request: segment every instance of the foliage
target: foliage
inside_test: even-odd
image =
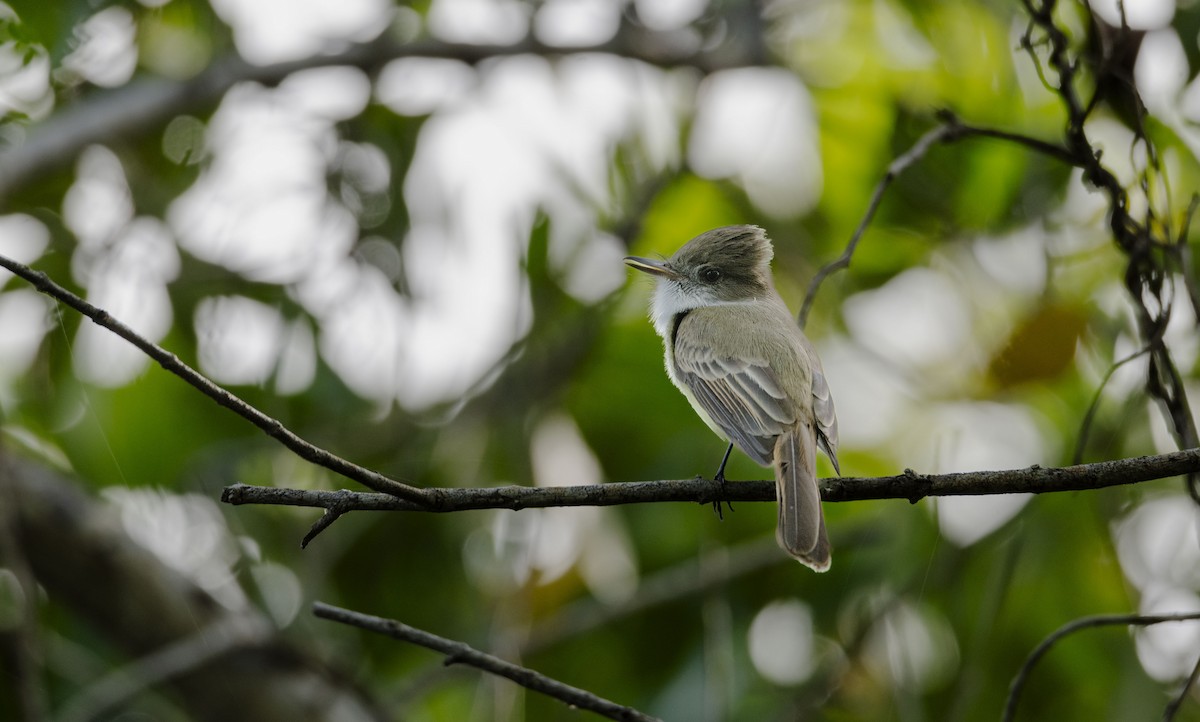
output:
[[[230,1],[86,2],[0,4],[0,252],[43,270],[319,447],[418,487],[556,485],[711,476],[724,450],[662,373],[661,346],[645,317],[648,285],[625,281],[621,255],[666,255],[697,233],[722,224],[758,223],[774,238],[776,285],[797,311],[813,275],[855,235],[890,164],[946,119],[1068,147],[1072,110],[1057,91],[1052,42],[1021,3],[705,2],[676,16],[643,3],[479,3],[478,17],[451,0],[392,7],[380,0],[258,14]],[[351,512],[299,551],[316,511],[289,507],[214,507],[231,483],[336,490],[349,482],[308,464],[87,321],[6,276],[0,298],[0,408],[5,450],[66,471],[156,554],[226,604],[244,594],[286,638],[401,719],[562,719],[563,704],[469,670],[445,669],[430,651],[309,617],[314,599],[388,618],[461,641],[662,719],[984,719],[998,716],[1021,662],[1052,631],[1086,614],[1200,610],[1196,506],[1178,479],[1080,493],[825,504],[835,558],[829,574],[813,576],[773,548],[774,508],[742,502],[721,521],[704,506],[664,504],[428,514]],[[1064,32],[1082,98],[1099,98],[1082,127],[1150,235],[1160,295],[1127,293],[1134,254],[1113,240],[1110,200],[1080,165],[1009,139],[970,134],[934,145],[889,185],[847,268],[822,282],[805,328],[821,352],[840,415],[843,474],[858,476],[1056,466],[1178,449],[1188,422],[1146,384],[1166,372],[1138,350],[1158,339],[1192,391],[1200,355],[1190,217],[1197,186],[1197,7],[1121,22],[1063,2],[1051,18]],[[1196,665],[1196,624],[1087,630],[1062,640],[1039,664],[1022,693],[1017,719],[1117,720],[1158,715]],[[46,708],[62,710],[107,671],[140,658],[51,589],[36,605]],[[127,712],[198,714],[163,684],[127,700]],[[5,571],[19,566],[0,533],[0,631],[7,631]],[[1138,323],[1143,307],[1170,317],[1156,340]],[[735,453],[727,476],[758,480],[765,472]],[[1175,719],[1200,719],[1194,692]],[[50,140],[87,139],[64,156]],[[1144,118],[1131,103],[1131,81],[1145,100]]]

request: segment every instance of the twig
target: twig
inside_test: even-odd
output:
[[[848,267],[859,242],[873,219],[882,201],[883,195],[893,182],[912,165],[923,158],[935,144],[953,142],[966,138],[977,137],[997,139],[1022,145],[1034,151],[1073,165],[1078,165],[1077,159],[1064,147],[1045,141],[1009,131],[966,124],[949,111],[938,112],[940,124],[923,134],[910,149],[893,160],[876,186],[864,214],[842,254],[836,259],[821,267],[810,281],[798,318],[798,325],[804,326],[820,286],[828,276],[837,271]]]
[[[237,648],[259,646],[268,641],[273,633],[271,627],[264,619],[238,616],[221,618],[198,630],[191,636],[183,638],[132,663],[114,670],[70,699],[57,716],[57,722],[85,722],[107,718],[107,714],[139,693],[213,662]]]
[[[1091,425],[1105,387],[1117,370],[1124,365],[1144,355],[1150,351],[1150,347],[1146,346],[1114,363],[1108,370],[1098,386],[1081,424],[1073,457],[1073,464],[1081,464],[1086,447]]]
[[[1010,722],[1014,719],[1020,695],[1033,667],[1049,650],[1053,645],[1063,638],[1080,630],[1104,626],[1124,625],[1131,626],[1147,626],[1162,623],[1195,620],[1200,619],[1200,612],[1157,615],[1126,614],[1089,616],[1077,619],[1061,627],[1041,642],[1027,658],[1012,681],[1002,717],[1002,722]]]
[[[305,490],[236,484],[223,489],[221,501],[233,505],[256,504],[309,507],[353,511],[419,511],[443,513],[483,509],[511,509],[680,502],[709,504],[715,501],[762,502],[775,500],[775,481],[768,480],[720,482],[699,477],[685,480],[642,481],[548,487],[507,486],[476,488],[429,488],[426,502],[419,505],[390,495],[351,491]],[[961,496],[1018,493],[1045,493],[1090,490],[1167,478],[1200,470],[1200,448],[1153,455],[1061,467],[1033,466],[1019,469],[924,475],[907,470],[901,475],[882,477],[836,477],[821,480],[821,495],[825,502],[841,502],[884,499],[904,499],[914,503],[927,496]]]
[[[54,282],[44,273],[0,255],[0,265],[30,283],[39,291],[69,306],[134,345],[168,371],[174,374],[216,402],[243,417],[302,458],[358,482],[371,489],[405,499],[419,506],[425,502],[428,490],[407,485],[350,462],[304,440],[279,422],[213,382],[180,360],[177,356],[143,337],[104,310],[93,305]]]
[[[1104,193],[1108,201],[1110,231],[1115,242],[1127,258],[1124,284],[1137,313],[1138,326],[1144,345],[1150,349],[1146,388],[1151,397],[1159,401],[1172,426],[1177,443],[1184,449],[1200,444],[1183,380],[1163,340],[1165,328],[1170,319],[1170,302],[1167,289],[1168,270],[1160,257],[1174,245],[1155,230],[1154,213],[1147,196],[1146,218],[1141,222],[1130,214],[1127,192],[1112,172],[1102,164],[1100,154],[1087,135],[1084,122],[1102,98],[1104,84],[1098,84],[1093,98],[1084,105],[1075,86],[1078,64],[1070,56],[1070,39],[1054,20],[1055,0],[1022,0],[1031,19],[1021,43],[1040,68],[1031,34],[1039,28],[1049,46],[1048,62],[1058,75],[1058,84],[1049,86],[1060,98],[1066,112],[1065,145],[1075,164],[1082,169],[1084,180]],[[1123,90],[1132,94],[1139,113],[1136,139],[1145,142],[1152,158],[1156,155],[1150,140],[1140,129],[1144,106],[1133,84],[1124,84]],[[1200,504],[1200,475],[1189,474],[1186,489]],[[1146,298],[1153,298],[1157,309],[1150,310]],[[1124,22],[1121,30],[1129,31]]]
[[[1172,722],[1189,693],[1200,677],[1200,658],[1198,658],[1191,673],[1177,695],[1169,702],[1164,711],[1162,718],[1163,722]]]
[[[313,613],[317,617],[357,627],[422,646],[445,655],[444,664],[465,664],[510,680],[529,689],[562,701],[570,706],[588,710],[613,720],[631,720],[641,722],[652,722],[657,719],[632,708],[614,703],[585,690],[557,681],[531,669],[514,664],[477,650],[462,642],[447,639],[393,620],[360,613],[319,602],[313,602]]]
[[[706,591],[723,587],[735,579],[788,561],[772,540],[757,539],[721,551],[727,562],[717,565],[711,563],[710,554],[698,559],[693,558],[640,579],[637,594],[627,601],[617,604],[603,604],[590,597],[568,604],[554,615],[540,621],[520,647],[522,654],[534,654],[557,644],[649,609],[683,599],[690,600],[700,598]]]

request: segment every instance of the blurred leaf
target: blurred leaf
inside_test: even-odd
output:
[[[1007,343],[993,358],[989,366],[989,375],[1002,388],[1033,382],[1054,380],[1073,365],[1078,341],[1086,326],[1087,317],[1077,307],[1048,303],[1038,307],[1013,331]]]

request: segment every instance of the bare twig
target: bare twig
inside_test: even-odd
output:
[[[1108,370],[1098,386],[1081,424],[1073,457],[1073,464],[1080,464],[1087,445],[1087,441],[1092,423],[1104,388],[1118,369],[1128,363],[1144,355],[1150,351],[1150,347],[1147,346],[1113,363]]]
[[[427,648],[445,655],[445,665],[465,664],[510,680],[529,689],[562,701],[570,706],[588,710],[613,720],[631,720],[639,722],[651,722],[656,719],[632,708],[609,701],[587,691],[555,680],[533,670],[514,664],[477,650],[462,642],[449,639],[409,626],[397,621],[360,613],[315,601],[312,609],[315,616],[368,630]]]
[[[1189,693],[1200,677],[1200,658],[1198,658],[1196,663],[1193,667],[1192,671],[1178,693],[1168,704],[1165,708],[1162,718],[1163,722],[1172,722]]]
[[[1177,442],[1182,449],[1197,446],[1198,438],[1183,380],[1163,339],[1165,328],[1170,319],[1169,276],[1163,257],[1173,245],[1168,237],[1171,230],[1161,231],[1148,196],[1145,219],[1139,221],[1130,214],[1127,192],[1112,172],[1102,164],[1100,154],[1087,135],[1085,122],[1111,84],[1098,83],[1095,96],[1084,104],[1074,82],[1079,68],[1077,58],[1072,57],[1069,37],[1054,21],[1055,0],[1022,0],[1031,20],[1021,43],[1040,70],[1032,33],[1039,30],[1048,49],[1048,62],[1057,75],[1057,84],[1046,84],[1061,100],[1067,116],[1064,132],[1065,147],[1075,165],[1082,169],[1084,180],[1101,191],[1108,199],[1110,231],[1115,242],[1128,259],[1124,281],[1137,315],[1139,331],[1149,354],[1146,388],[1151,397],[1158,400],[1171,424]],[[1140,129],[1144,107],[1134,85],[1125,83],[1121,91],[1130,94],[1138,111],[1136,141],[1144,142],[1151,157],[1156,155],[1150,139]],[[1187,490],[1200,504],[1200,475],[1189,474]],[[1123,23],[1122,32],[1128,32],[1128,26]]]
[[[1090,616],[1077,619],[1061,627],[1041,642],[1026,659],[1011,684],[1002,717],[1002,722],[1010,722],[1014,719],[1020,695],[1033,667],[1049,650],[1053,645],[1063,638],[1083,629],[1107,626],[1147,626],[1162,623],[1195,620],[1200,619],[1200,612],[1190,613],[1155,615],[1123,614]]]
[[[663,480],[546,487],[507,486],[476,488],[429,488],[426,502],[420,505],[390,495],[350,491],[305,490],[235,484],[222,490],[222,501],[233,505],[254,504],[310,507],[351,511],[421,511],[443,513],[483,509],[519,509],[570,506],[604,506],[647,503],[678,502],[709,504],[717,501],[762,502],[775,500],[775,482],[768,480],[718,482],[698,477],[686,480]],[[1200,471],[1200,448],[1161,454],[1062,467],[1032,467],[1011,470],[981,471],[924,475],[907,470],[903,475],[870,478],[838,477],[821,480],[821,492],[824,502],[842,502],[881,499],[904,499],[914,503],[928,496],[957,496],[1076,491],[1139,483]]]
[[[135,661],[112,671],[68,701],[57,717],[57,722],[86,722],[106,718],[115,708],[148,689],[209,664],[240,647],[253,647],[265,644],[273,634],[272,626],[263,618],[231,615],[225,618],[219,618],[196,632]]]
[[[694,558],[640,579],[637,594],[627,601],[617,604],[603,604],[591,598],[582,599],[565,606],[554,615],[540,621],[520,647],[523,654],[533,654],[559,643],[652,608],[683,599],[698,599],[707,591],[725,586],[733,580],[771,566],[782,564],[789,561],[772,540],[758,539],[733,547],[720,550],[727,563],[713,564],[708,557]]]
[[[820,286],[828,276],[837,271],[848,268],[852,257],[861,239],[881,204],[884,194],[897,177],[925,156],[934,145],[974,137],[998,139],[1022,145],[1031,150],[1070,164],[1079,164],[1066,148],[1049,142],[1012,132],[967,124],[948,111],[938,113],[940,124],[923,134],[910,149],[893,160],[875,188],[864,214],[842,254],[836,259],[821,267],[810,281],[798,318],[798,325],[804,326]]]
[[[220,405],[230,409],[250,422],[305,460],[328,469],[377,491],[405,499],[417,505],[424,503],[428,490],[407,485],[355,464],[311,444],[288,429],[284,425],[213,382],[183,362],[175,355],[143,337],[104,310],[93,305],[54,282],[46,274],[0,255],[0,265],[30,283],[39,291],[67,305],[131,343],[170,372],[178,376]]]

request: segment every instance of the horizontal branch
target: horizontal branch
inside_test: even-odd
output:
[[[694,67],[705,73],[752,64],[753,59],[738,57],[724,51],[698,51],[675,33],[619,32],[612,40],[601,44],[568,47],[547,45],[532,38],[509,45],[464,44],[425,39],[402,43],[387,38],[353,46],[336,53],[316,55],[298,60],[257,66],[235,55],[217,60],[192,79],[177,81],[160,78],[139,79],[116,89],[98,91],[63,108],[43,122],[32,126],[25,142],[0,150],[0,198],[7,197],[15,189],[44,173],[69,163],[83,148],[95,143],[109,143],[153,130],[177,115],[209,109],[235,84],[248,81],[273,86],[299,71],[323,67],[356,67],[371,72],[396,59],[415,57],[459,60],[474,65],[491,58],[529,54],[549,56],[599,53],[632,59],[662,67]]]
[[[513,509],[576,506],[598,506],[669,502],[759,502],[775,500],[775,483],[769,480],[719,482],[698,477],[690,480],[666,480],[544,487],[508,486],[477,488],[428,488],[426,501],[420,505],[390,495],[350,491],[302,490],[237,484],[224,488],[221,501],[234,505],[255,504],[324,508],[338,514],[350,511],[413,511],[450,512],[484,509]],[[909,470],[900,475],[883,477],[842,477],[821,479],[821,494],[824,501],[841,502],[881,499],[905,499],[914,503],[927,496],[957,496],[1080,491],[1145,482],[1200,471],[1200,448],[1161,454],[1062,467],[1034,466],[1022,469],[921,475]]]
[[[462,642],[441,637],[393,620],[365,614],[314,601],[313,612],[317,617],[354,626],[427,648],[445,655],[445,664],[465,664],[508,679],[529,689],[559,700],[574,707],[591,711],[614,720],[630,720],[638,722],[653,722],[657,719],[633,709],[607,700],[588,691],[565,684],[528,668],[517,665],[477,650]]]

